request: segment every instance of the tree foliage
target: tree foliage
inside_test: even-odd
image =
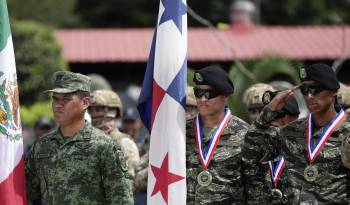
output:
[[[346,0],[310,0],[306,1],[300,0],[287,0],[283,1],[265,0],[261,0],[261,18],[263,23],[268,24],[296,25],[301,24],[301,25],[310,24],[326,24],[349,23],[350,21],[350,13],[348,12],[350,9],[350,1]]]
[[[14,45],[18,80],[19,86],[20,100],[21,104],[26,104],[24,105],[33,104],[35,101],[40,100],[47,99],[47,95],[43,95],[41,92],[48,89],[52,86],[51,81],[52,74],[56,71],[66,69],[67,65],[63,60],[60,54],[60,47],[56,41],[51,30],[42,25],[32,22],[12,21],[12,34]]]
[[[78,16],[74,11],[76,6],[76,0],[24,0],[8,0],[8,7],[10,15],[13,19],[36,21],[52,27],[75,27],[80,25],[81,23]]]
[[[23,123],[30,126],[34,126],[35,122],[42,117],[48,117],[49,119],[53,119],[53,115],[51,107],[51,102],[49,101],[45,101],[41,102],[38,102],[32,105],[28,106],[21,106],[20,111],[21,119],[22,123]]]
[[[160,0],[65,0],[61,1],[53,0],[47,0],[43,1],[37,0],[26,0],[24,4],[22,0],[8,0],[10,14],[13,18],[25,20],[33,20],[55,27],[153,27],[156,22]],[[257,5],[257,9],[261,15],[260,20],[264,25],[298,25],[323,24],[350,23],[350,0],[311,0],[307,1],[299,0],[287,0],[283,1],[265,0],[250,0]],[[229,21],[229,11],[232,0],[188,0],[187,3],[195,12],[215,24]],[[188,15],[188,26],[203,26],[192,17]]]

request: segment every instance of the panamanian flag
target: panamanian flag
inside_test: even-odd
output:
[[[187,71],[187,8],[185,0],[160,0],[158,20],[153,39],[138,107],[142,121],[150,132],[149,168],[148,177],[148,187],[147,200],[148,204],[157,205],[169,204],[170,205],[182,205],[186,204],[186,171],[185,148],[185,107]]]
[[[27,204],[26,197],[23,153],[23,146],[21,134],[21,126],[19,112],[19,100],[14,53],[7,8],[6,0],[0,0],[0,205],[22,205]]]

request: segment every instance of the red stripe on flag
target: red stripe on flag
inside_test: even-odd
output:
[[[166,92],[166,91],[161,88],[154,79],[153,81],[153,87],[152,94],[153,92],[152,107],[152,118],[151,123],[152,121],[151,127],[153,127],[153,123],[159,106],[163,99]]]
[[[24,160],[23,157],[19,163],[18,163],[13,172],[9,175],[7,179],[0,183],[0,204],[3,205],[25,205],[27,204],[26,193],[25,178],[24,167]]]

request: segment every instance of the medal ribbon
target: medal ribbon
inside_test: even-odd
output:
[[[312,114],[309,114],[307,122],[306,137],[307,139],[308,157],[310,163],[313,163],[320,152],[323,148],[326,142],[334,130],[345,120],[346,116],[346,115],[343,109],[341,109],[328,125],[325,127],[318,140],[314,145],[312,142],[313,125],[312,120]]]
[[[283,156],[279,156],[277,159],[277,163],[275,164],[273,160],[271,160],[268,162],[269,164],[270,171],[273,184],[275,188],[277,187],[277,183],[283,170],[285,166],[285,160]]]
[[[226,127],[231,117],[231,111],[227,108],[225,108],[225,113],[223,118],[220,123],[216,126],[214,132],[211,134],[209,142],[204,151],[202,148],[202,137],[203,133],[202,124],[201,118],[199,112],[197,115],[195,125],[195,130],[196,140],[198,152],[202,166],[202,167],[207,168],[213,156],[215,150],[220,138],[223,131]]]

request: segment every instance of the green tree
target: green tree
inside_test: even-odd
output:
[[[77,5],[76,10],[79,15],[84,23],[85,24],[91,27],[145,27],[154,26],[157,17],[159,1],[151,0],[109,0],[77,0]]]
[[[15,19],[22,20],[28,20],[35,21],[54,27],[76,27],[80,25],[79,19],[75,12],[76,0],[25,0],[27,1],[19,0],[9,0],[8,4],[10,16]]]
[[[47,117],[51,119],[53,119],[53,113],[51,107],[51,101],[45,101],[41,102],[38,102],[30,106],[21,106],[20,110],[21,120],[24,124],[28,125],[33,127],[35,123],[39,118],[43,117]]]
[[[350,13],[348,12],[350,9],[350,1],[346,0],[310,0],[306,1],[300,0],[287,0],[283,1],[265,0],[257,0],[261,2],[261,19],[264,24],[274,24],[291,25],[295,25],[302,24],[300,25],[311,24],[334,24],[343,22],[348,24],[350,21]]]
[[[20,103],[25,105],[32,104],[36,101],[47,99],[47,95],[41,93],[51,87],[51,77],[54,72],[58,70],[63,70],[67,68],[67,64],[63,60],[60,53],[60,47],[56,41],[51,30],[40,24],[32,22],[16,21],[12,21],[12,32],[15,54],[20,97]]]

